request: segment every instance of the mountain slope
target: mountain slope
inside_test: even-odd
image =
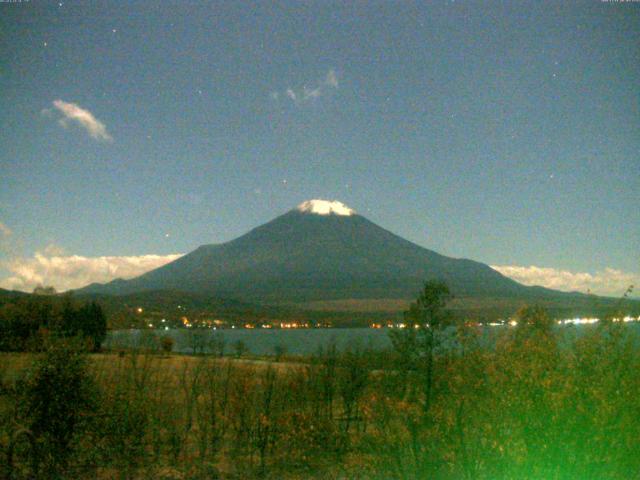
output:
[[[487,265],[470,260],[450,258],[414,244],[382,228],[343,206],[347,210],[318,209],[316,204],[306,202],[299,207],[227,243],[215,245],[205,245],[171,263],[130,280],[117,280],[105,285],[91,285],[81,290],[82,293],[123,294],[152,290],[178,290],[260,302],[301,302],[319,300],[389,298],[413,298],[426,279],[440,279],[446,281],[456,296],[473,297],[540,297],[573,295],[540,288],[525,287],[493,270]]]

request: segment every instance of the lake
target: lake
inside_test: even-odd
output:
[[[388,329],[358,328],[331,328],[329,329],[234,329],[216,330],[202,329],[140,330],[115,330],[108,333],[104,346],[111,349],[126,348],[157,348],[161,337],[171,337],[174,341],[173,351],[178,353],[211,352],[216,351],[216,344],[224,343],[226,353],[234,352],[234,344],[241,340],[247,348],[249,353],[257,355],[271,355],[281,346],[287,354],[306,355],[315,353],[320,349],[334,344],[340,352],[350,347],[364,347],[376,350],[382,350],[391,347]],[[556,327],[562,330],[564,340],[571,342],[572,338],[596,327],[595,325],[564,325]],[[482,328],[482,343],[492,346],[497,335],[506,328],[511,328],[506,326],[487,327]],[[625,329],[630,329],[633,333],[636,341],[640,342],[640,322],[625,324]],[[447,335],[450,339],[455,331],[449,331]]]
[[[194,347],[206,351],[212,351],[216,342],[223,340],[225,344],[225,352],[232,352],[234,344],[239,341],[243,341],[251,354],[264,355],[274,354],[277,347],[284,347],[287,354],[311,354],[332,344],[339,350],[358,345],[378,350],[382,350],[391,346],[387,329],[357,328],[350,329],[342,328],[333,328],[329,329],[241,329],[207,330],[174,329],[166,331],[157,330],[118,330],[109,332],[104,346],[111,349],[141,347],[152,347],[159,337],[169,336],[175,341],[173,352],[186,353],[193,353]]]

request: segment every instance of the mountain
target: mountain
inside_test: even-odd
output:
[[[13,290],[8,290],[0,288],[0,306],[6,301],[11,301],[17,298],[29,297],[29,293]]]
[[[234,240],[223,244],[205,245],[168,264],[130,280],[117,279],[107,284],[92,284],[77,292],[83,294],[102,294],[121,295],[154,290],[174,290],[259,303],[296,303],[375,299],[413,299],[427,278],[445,280],[455,295],[462,298],[539,299],[566,299],[587,297],[580,294],[559,292],[539,287],[526,287],[506,277],[484,264],[472,260],[447,257],[403,239],[368,220],[339,202],[311,200]]]

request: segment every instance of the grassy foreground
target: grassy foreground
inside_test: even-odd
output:
[[[63,345],[53,345],[41,354],[0,354],[0,461],[8,478],[189,479],[292,478],[539,479],[640,479],[640,350],[623,325],[607,322],[578,335],[572,326],[557,331],[535,322],[513,329],[505,329],[494,349],[481,345],[479,329],[461,326],[456,335],[456,348],[437,352],[428,370],[418,344],[412,352],[372,352],[356,348],[342,354],[330,349],[296,363],[171,355],[149,352],[87,355]],[[426,393],[427,375],[434,381]]]

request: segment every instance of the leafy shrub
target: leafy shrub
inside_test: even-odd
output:
[[[87,418],[95,409],[96,389],[87,372],[85,357],[72,342],[59,341],[52,343],[31,369],[20,388],[20,398],[21,420],[38,441],[40,459],[46,467],[56,471],[64,471],[67,466],[67,461],[74,449],[73,441],[89,426]]]

